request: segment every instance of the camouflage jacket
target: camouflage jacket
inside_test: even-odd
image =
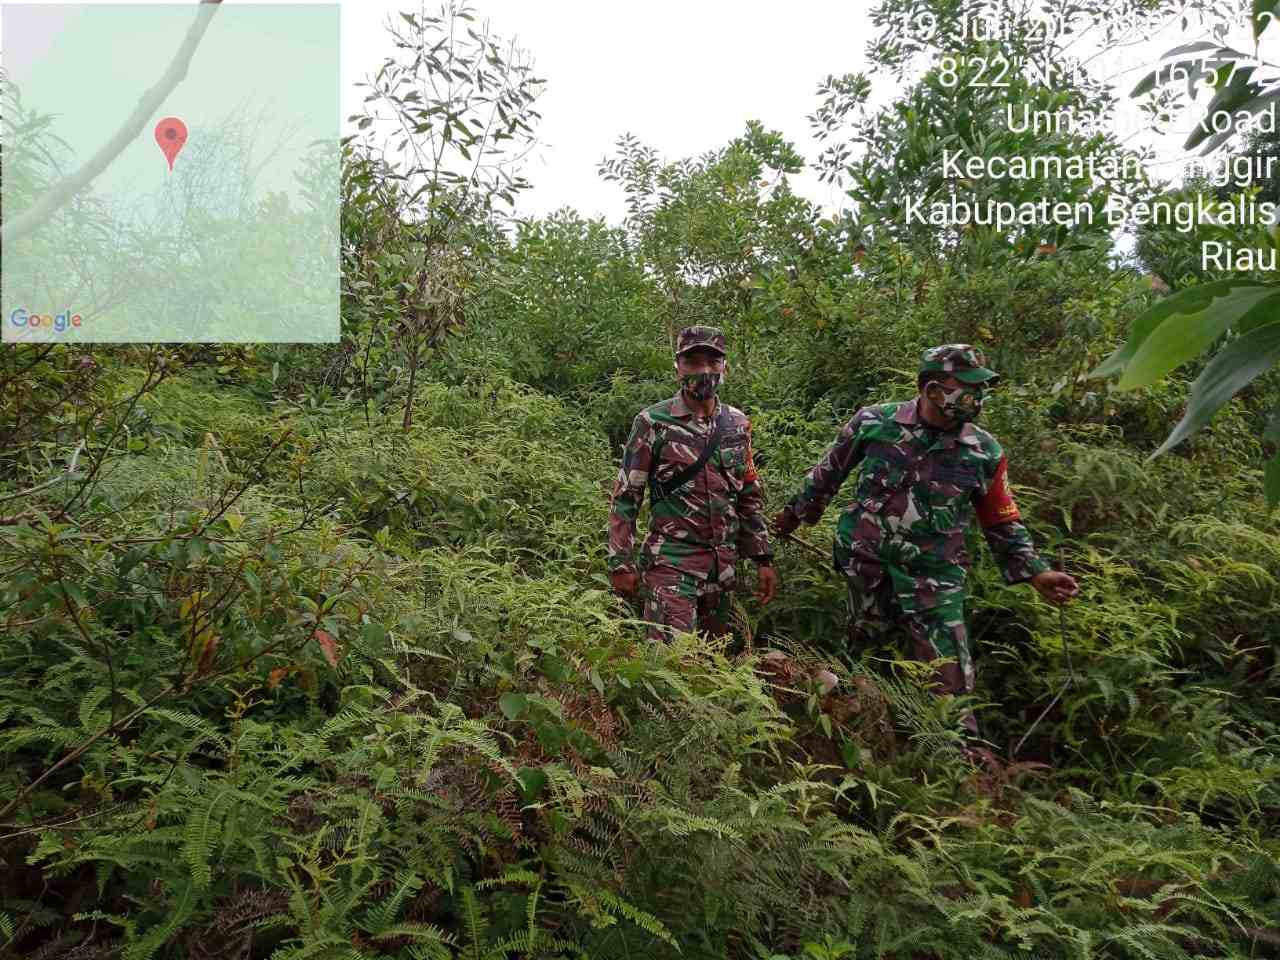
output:
[[[642,567],[666,564],[700,576],[727,580],[733,578],[733,565],[738,556],[753,557],[768,556],[769,546],[763,496],[753,462],[749,419],[738,409],[721,404],[726,418],[718,450],[695,476],[659,504],[652,504],[649,531],[639,560]],[[695,414],[679,394],[644,410],[634,420],[612,496],[609,526],[608,569],[632,571],[636,521],[652,472],[660,483],[668,480],[696,461],[715,421]]]
[[[884,565],[891,564],[908,574],[945,586],[963,584],[971,562],[965,536],[975,512],[1007,584],[1021,582],[1051,567],[1036,553],[1030,533],[1023,524],[1009,488],[1006,457],[995,437],[970,422],[951,432],[933,429],[919,417],[917,400],[863,407],[844,427],[821,461],[809,472],[801,492],[789,503],[791,511],[804,522],[815,523],[852,469],[862,464],[857,486],[837,525],[834,561],[838,570],[871,584],[882,580]]]

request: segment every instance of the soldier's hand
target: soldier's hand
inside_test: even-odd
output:
[[[1045,600],[1056,605],[1063,605],[1079,594],[1079,585],[1071,575],[1064,572],[1051,570],[1043,572],[1032,578],[1031,583]]]
[[[757,597],[762,605],[766,605],[774,599],[777,589],[777,577],[776,570],[769,564],[758,566],[758,582]]]
[[[789,509],[784,509],[774,515],[771,521],[771,528],[776,535],[781,536],[789,534],[798,528],[800,522],[798,517]]]
[[[625,597],[633,596],[638,590],[638,577],[636,573],[631,571],[616,570],[611,573],[611,583],[615,592]]]

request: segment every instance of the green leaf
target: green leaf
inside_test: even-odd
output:
[[[1201,59],[1187,59],[1161,64],[1142,78],[1129,93],[1130,98],[1137,98],[1151,91],[1157,85],[1157,81],[1163,79],[1163,85],[1176,78],[1181,79],[1183,75],[1193,82],[1203,72],[1205,61]],[[1194,44],[1168,51],[1162,59],[1166,59],[1186,52],[1198,52],[1194,47],[1213,49],[1218,45],[1206,41],[1199,44]]]
[[[1280,453],[1267,460],[1264,470],[1264,489],[1269,506],[1274,507],[1280,505]]]
[[[499,697],[499,707],[508,720],[516,720],[526,712],[528,704],[526,696],[519,693],[509,692]]]
[[[80,588],[77,584],[67,581],[63,581],[63,586],[70,598],[80,607],[89,606],[88,602]]]
[[[539,659],[538,668],[543,675],[555,682],[565,682],[572,674],[572,668],[566,660],[553,654],[546,654]]]
[[[533,767],[520,768],[517,773],[517,777],[526,802],[532,802],[542,793],[550,779],[541,768]]]
[[[1280,408],[1277,408],[1272,414],[1267,425],[1264,430],[1262,441],[1280,445]]]
[[[1275,92],[1260,92],[1233,109],[1232,113],[1238,115],[1242,112],[1256,117],[1271,110],[1271,105],[1280,99]],[[1226,129],[1219,131],[1208,136],[1204,141],[1200,151],[1200,155],[1208,155],[1237,134],[1237,126],[1234,122],[1226,125]]]
[[[1252,17],[1254,37],[1256,41],[1265,29],[1270,25],[1277,15],[1277,7],[1280,7],[1280,0],[1253,0],[1252,9]]]
[[[560,751],[567,739],[567,734],[562,724],[542,723],[535,726],[535,732],[540,745],[548,754],[557,755]]]
[[[1263,289],[1272,286],[1247,279],[1230,278],[1192,287],[1165,298],[1137,317],[1132,326],[1127,342],[1087,375],[1091,378],[1106,378],[1123,372],[1145,340],[1167,320],[1176,315],[1195,313],[1211,305],[1215,299],[1228,296],[1238,287]]]
[[[120,560],[117,573],[121,577],[125,577],[142,559],[148,552],[145,548],[139,547],[133,547],[124,554]]]
[[[1207,106],[1202,120],[1196,124],[1184,144],[1184,149],[1191,150],[1216,133],[1214,126],[1210,121],[1218,112],[1223,111],[1231,117],[1230,127],[1235,128],[1238,112],[1252,102],[1259,101],[1262,88],[1250,80],[1257,67],[1250,66],[1234,68],[1230,65],[1219,68],[1216,81],[1221,82],[1226,76],[1231,75],[1231,81],[1219,89]]]
[[[1152,458],[1164,453],[1204,426],[1221,407],[1246,385],[1280,361],[1280,320],[1259,327],[1231,342],[1213,358],[1193,385],[1186,413]]]
[[[1280,300],[1280,284],[1250,287],[1237,287],[1200,310],[1171,317],[1150,334],[1138,348],[1117,384],[1117,389],[1126,390],[1153,384],[1177,367],[1200,354],[1231,328],[1235,328],[1244,318],[1261,313],[1274,315]]]

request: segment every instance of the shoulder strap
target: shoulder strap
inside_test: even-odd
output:
[[[711,433],[696,460],[664,484],[657,481],[655,472],[650,472],[650,508],[668,497],[695,476],[705,465],[719,447],[725,420],[725,412],[723,404],[721,404]],[[652,468],[656,471],[656,457]]]

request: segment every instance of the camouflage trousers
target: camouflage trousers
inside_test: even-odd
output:
[[[645,570],[642,575],[644,590],[644,606],[643,619],[649,622],[648,636],[650,640],[669,639],[673,631],[705,630],[715,635],[728,634],[727,620],[732,581],[706,579],[669,565],[656,565]]]
[[[854,578],[848,578],[849,642],[853,650],[887,641],[898,631],[905,632],[909,641],[904,653],[912,659],[926,663],[940,660],[933,675],[934,689],[941,694],[968,694],[974,691],[975,676],[964,612],[964,590],[945,591],[936,605],[922,608],[916,604],[916,585],[913,578],[893,575],[898,572],[891,569],[874,588],[866,589]],[[966,711],[962,722],[971,733],[977,734],[977,721],[970,711]],[[905,597],[895,587],[907,590]]]

